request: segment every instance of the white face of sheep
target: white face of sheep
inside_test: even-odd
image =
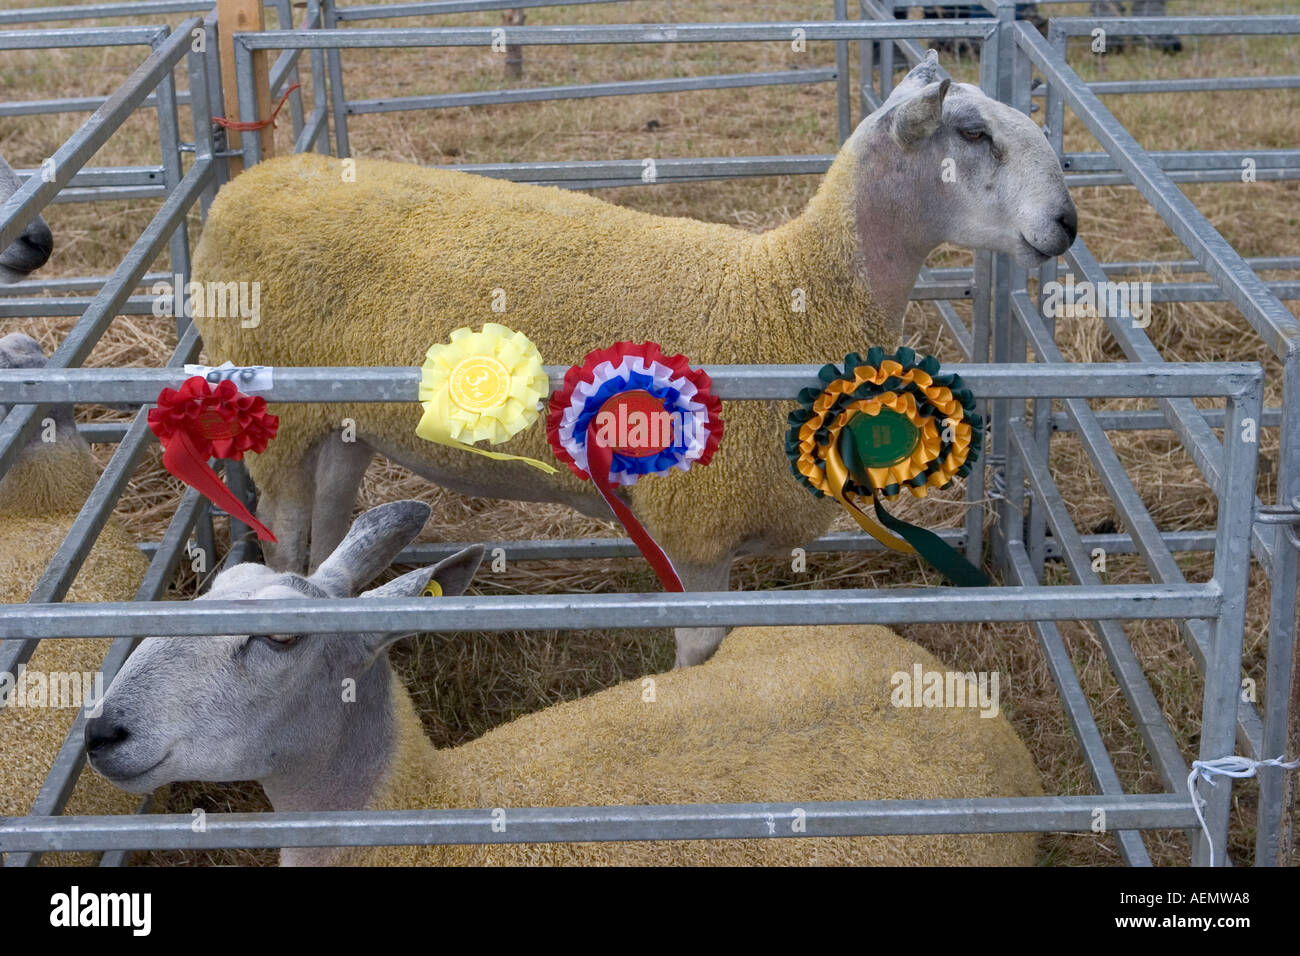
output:
[[[938,54],[933,51],[905,77],[881,108],[865,119],[853,136],[866,138],[859,152],[870,164],[869,174],[878,184],[858,214],[872,224],[888,223],[898,235],[928,251],[943,242],[1010,254],[1020,263],[1031,268],[1066,251],[1077,234],[1077,212],[1069,194],[1061,167],[1041,128],[1020,111],[986,96],[978,87],[937,80]],[[862,236],[862,242],[879,242],[879,236]]]
[[[53,238],[50,228],[40,216],[29,224],[22,234],[0,253],[0,283],[7,284],[21,280],[47,262],[53,249]],[[22,185],[21,180],[5,160],[0,156],[0,205],[4,204]]]
[[[389,715],[368,704],[386,700],[387,668],[374,665],[401,634],[344,633],[302,635],[240,635],[145,639],[124,665],[104,696],[101,715],[86,722],[85,740],[92,767],[130,793],[146,793],[169,782],[298,779],[322,771],[343,735],[378,730]],[[360,516],[343,542],[311,577],[276,572],[257,564],[240,564],[218,575],[210,591],[196,600],[290,600],[349,597],[385,568],[428,520],[428,505],[406,500],[381,506]],[[483,548],[473,546],[433,566],[410,572],[359,596],[363,598],[416,597],[436,580],[445,596],[463,594],[482,558]]]

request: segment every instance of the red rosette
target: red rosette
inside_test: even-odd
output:
[[[546,427],[548,440],[557,458],[582,480],[591,480],[668,591],[683,591],[681,581],[670,560],[615,492],[615,484],[632,485],[641,477],[667,474],[670,470],[708,464],[720,443],[723,429],[720,400],[711,393],[711,378],[701,369],[692,368],[685,355],[665,355],[659,345],[652,342],[636,343],[624,341],[588,353],[581,364],[568,368],[561,388],[550,396]],[[632,408],[637,416],[657,404],[659,412],[668,412],[693,423],[685,443],[651,438],[649,444],[625,444],[621,439],[608,446],[598,439],[597,418],[617,408],[620,417]],[[585,458],[586,470],[578,462]]]
[[[647,365],[657,364],[670,369],[674,377],[689,380],[698,392],[692,400],[704,406],[708,411],[707,438],[699,457],[691,459],[693,465],[708,465],[720,443],[724,428],[721,412],[721,400],[711,393],[711,379],[702,368],[693,368],[684,354],[665,355],[657,342],[636,343],[623,341],[615,343],[608,348],[593,350],[586,355],[581,365],[571,366],[566,372],[561,388],[552,393],[548,401],[547,438],[558,460],[567,465],[581,480],[589,480],[589,474],[579,467],[561,439],[559,433],[565,409],[570,405],[574,389],[581,383],[592,384],[595,380],[595,370],[606,361],[618,368],[628,356],[642,357]]]
[[[201,376],[192,376],[178,389],[164,388],[147,416],[148,425],[164,447],[163,462],[168,471],[254,530],[260,540],[276,542],[274,535],[258,521],[221,481],[207,464],[211,457],[240,461],[246,452],[261,453],[278,430],[278,417],[267,413],[265,398],[243,395],[230,380],[224,380],[213,387]]]

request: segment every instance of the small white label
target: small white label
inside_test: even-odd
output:
[[[184,370],[187,376],[201,375],[211,384],[215,385],[225,380],[231,380],[241,392],[250,393],[272,390],[273,384],[273,367],[264,366],[237,367],[228,361],[219,367],[186,364]]]

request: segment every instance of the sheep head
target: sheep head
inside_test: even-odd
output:
[[[145,639],[127,661],[104,695],[101,715],[86,723],[86,745],[92,767],[123,789],[140,794],[177,780],[217,781],[258,780],[271,787],[276,780],[318,779],[340,770],[328,762],[341,751],[341,742],[380,728],[388,718],[389,680],[386,651],[403,633],[342,633],[298,635],[243,634],[220,636]],[[293,600],[350,597],[385,568],[418,533],[430,514],[428,505],[415,501],[402,501],[375,507],[358,518],[343,541],[312,577],[274,571],[249,562],[222,572],[201,600]],[[483,548],[476,546],[360,594],[361,598],[416,597],[435,580],[447,597],[463,594],[482,558]]]
[[[1059,161],[1039,126],[1019,110],[986,96],[978,87],[938,78],[938,55],[934,50],[897,85],[883,106],[865,119],[845,147],[852,151],[863,171],[855,192],[861,243],[878,245],[879,229],[888,228],[903,239],[921,259],[942,242],[1011,254],[1022,265],[1033,267],[1065,252],[1077,234],[1077,215]]]

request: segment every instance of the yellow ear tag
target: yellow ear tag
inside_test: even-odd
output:
[[[443,591],[440,583],[436,580],[430,580],[422,595],[426,597],[439,597],[443,596]]]

